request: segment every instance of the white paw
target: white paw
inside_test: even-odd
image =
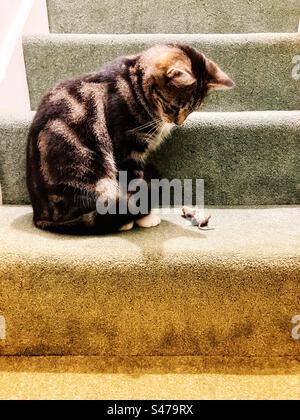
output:
[[[136,222],[137,225],[143,228],[149,228],[154,227],[160,225],[161,221],[160,217],[155,214],[151,214],[146,216],[145,217],[138,220]]]
[[[131,222],[127,224],[122,226],[119,230],[119,232],[124,232],[132,230],[134,226],[134,222]]]

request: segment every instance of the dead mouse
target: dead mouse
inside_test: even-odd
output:
[[[190,220],[193,226],[197,226],[197,227],[202,230],[208,230],[203,228],[208,227],[210,219],[211,219],[211,215],[208,215],[210,216],[204,218],[200,216],[199,212],[195,209],[188,207],[183,207],[182,211],[183,215],[181,216],[185,218],[185,219]]]

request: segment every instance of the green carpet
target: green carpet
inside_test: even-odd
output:
[[[175,130],[173,135],[152,158],[152,162],[162,177],[184,179],[205,179],[206,204],[219,206],[226,205],[267,205],[298,204],[300,200],[300,173],[299,168],[300,144],[299,139],[300,111],[290,112],[215,113],[194,113],[184,127]],[[25,154],[27,133],[33,114],[26,116],[0,117],[0,182],[2,186],[4,203],[9,204],[28,204],[25,175]]]
[[[136,229],[132,232],[102,237],[76,238],[43,233],[32,227],[30,208],[3,206],[0,210],[0,314],[6,318],[6,340],[0,342],[0,355],[179,355],[242,356],[299,356],[299,343],[291,338],[292,328],[291,319],[299,313],[300,238],[299,231],[300,207],[290,207],[247,209],[213,209],[212,231],[202,232],[192,227],[178,215],[165,216],[161,226],[151,230]]]
[[[300,36],[297,32],[300,14],[300,0],[230,0],[222,1],[183,0],[177,4],[170,0],[100,0],[47,0],[51,34],[27,36],[22,40],[32,109],[36,109],[42,96],[59,81],[96,70],[108,61],[120,55],[137,52],[155,43],[179,41],[193,45],[218,63],[236,81],[236,88],[229,92],[214,93],[207,101],[204,113],[194,113],[182,129],[175,129],[172,135],[151,160],[162,176],[170,178],[201,178],[205,180],[205,199],[212,215],[211,230],[200,232],[177,214],[163,215],[162,225],[152,230],[135,229],[131,232],[101,237],[66,237],[38,231],[32,226],[32,208],[23,205],[28,203],[25,175],[25,152],[28,129],[34,114],[0,116],[0,182],[4,203],[0,212],[0,399],[268,399],[300,399],[300,342],[293,337],[293,318],[300,313],[300,206],[300,110],[299,82],[295,76],[295,57],[300,55]]]
[[[125,0],[121,2],[117,0],[67,0],[47,0],[48,6],[51,32],[60,33],[186,33],[228,33],[259,32],[296,32],[298,28],[300,4],[298,0],[290,0],[286,1],[278,0],[211,0],[207,1],[199,0],[181,0],[178,5],[172,0]]]
[[[136,53],[156,43],[177,41],[193,45],[213,59],[236,81],[236,88],[229,92],[221,92],[210,99],[207,110],[232,112],[237,111],[290,110],[296,110],[300,108],[299,81],[293,80],[292,73],[293,68],[292,59],[300,52],[300,34],[201,35],[197,34],[169,35],[75,35],[50,34],[52,35],[25,37],[24,42],[24,50],[32,108],[36,108],[42,96],[56,83],[67,78],[76,76],[99,69],[105,63],[121,55]]]

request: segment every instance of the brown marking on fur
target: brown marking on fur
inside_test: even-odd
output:
[[[116,80],[116,86],[119,92],[123,98],[126,102],[131,102],[132,100],[132,94],[129,86],[127,82],[120,76],[118,76]]]
[[[88,213],[87,213],[80,216],[74,219],[70,219],[71,216],[65,215],[65,216],[64,220],[50,220],[52,221],[46,220],[36,220],[35,222],[35,226],[39,228],[44,230],[48,230],[53,228],[58,227],[66,228],[75,226],[81,223],[88,227],[93,227],[95,224],[95,222],[97,215],[95,211],[92,212]]]
[[[185,108],[180,111],[177,119],[177,123],[178,125],[182,125],[186,120],[190,113],[189,109],[188,109]]]
[[[189,107],[178,106],[177,102],[178,92],[185,95],[189,92],[191,93],[197,82],[196,75],[193,74],[191,59],[179,48],[162,45],[151,48],[144,53],[141,60],[145,69],[145,75],[143,83],[143,87],[149,99],[156,108],[161,120],[167,123],[175,123],[181,126],[191,111]],[[163,103],[160,96],[157,92],[157,89],[168,103],[172,107],[178,108],[178,112],[173,115],[168,113],[165,108],[167,104]],[[153,83],[156,87],[156,90],[152,89]],[[166,84],[166,77],[168,81]]]
[[[52,219],[54,222],[58,222],[59,221],[61,217],[59,209],[55,206],[53,209]]]
[[[91,213],[84,214],[82,217],[84,223],[88,226],[93,226],[95,223],[96,216],[95,212],[89,212]]]
[[[130,155],[131,158],[137,162],[139,162],[144,163],[146,159],[147,155],[147,153],[136,151],[132,151]]]
[[[142,170],[134,170],[134,176],[137,178],[142,178],[140,179],[144,178],[144,171]]]
[[[67,186],[74,188],[74,200],[76,197],[76,190],[83,191],[86,193],[84,194],[90,194],[92,200],[93,195],[95,192],[95,184],[84,183],[79,181],[75,179],[71,180],[68,180],[66,183]],[[84,199],[88,199],[88,196],[87,198]]]
[[[59,134],[64,137],[65,141],[75,148],[77,153],[81,158],[81,164],[76,166],[76,172],[82,177],[86,175],[90,171],[89,164],[92,158],[92,152],[86,147],[82,144],[76,134],[67,124],[60,120],[49,121],[49,123],[46,128],[54,133]],[[67,180],[66,184],[73,187],[77,189],[81,189],[88,190],[87,185],[77,181],[74,176],[74,180]],[[90,188],[92,192],[95,187],[94,185]]]
[[[120,76],[118,76],[116,80],[116,87],[121,96],[124,100],[126,103],[132,114],[137,116],[137,119],[141,122],[143,121],[139,113],[136,105],[132,99],[132,93],[128,83],[125,79]]]
[[[116,86],[119,93],[126,103],[130,111],[136,118],[140,123],[144,122],[143,118],[140,112],[139,113],[139,108],[137,104],[133,100],[132,96],[132,92],[128,83],[123,77],[119,76],[118,76],[116,80]],[[135,92],[139,98],[140,101],[144,102],[144,97],[143,99],[139,93],[140,92],[135,91]],[[133,83],[137,83],[137,78],[132,76],[132,72],[130,76]],[[144,103],[144,107],[148,105]],[[137,131],[136,135],[138,136],[139,134]]]
[[[149,49],[143,56],[143,64],[146,69],[148,77],[153,77],[158,78],[169,73],[171,69],[176,68],[186,72],[192,76],[192,66],[191,61],[183,51],[178,48],[161,45]]]
[[[49,218],[49,209],[47,208],[48,209],[44,209],[41,214],[41,219],[45,219]]]
[[[91,159],[91,155],[92,155],[91,151],[81,143],[75,132],[71,129],[67,123],[61,120],[52,120],[54,121],[50,121],[47,125],[47,129],[52,132],[59,135],[63,136],[66,141],[67,142],[76,148],[76,152],[80,154],[83,159],[87,162]]]
[[[69,94],[67,90],[63,88],[59,88],[58,90],[54,91],[50,98],[50,101],[53,102],[64,101],[66,104],[69,110],[69,117],[71,118],[72,122],[77,123],[81,122],[86,116],[86,111],[85,106],[77,101],[74,97]]]
[[[156,117],[149,105],[145,100],[145,99],[142,93],[138,90],[135,91],[139,101],[147,112],[153,119],[153,121]],[[131,68],[129,74],[130,72],[130,75],[131,81],[134,86],[138,86],[138,75],[135,68]],[[147,96],[146,94],[149,89],[148,83],[144,83],[143,88],[145,96]],[[144,77],[144,82],[146,81],[148,82],[147,77]]]
[[[101,140],[102,152],[104,156],[104,160],[106,169],[111,179],[116,179],[117,175],[117,169],[113,152],[111,145],[111,140],[109,134],[107,130],[107,126],[105,114],[105,109],[104,104],[106,100],[107,90],[107,86],[103,84],[99,85],[100,84],[91,83],[83,85],[82,92],[85,98],[93,98],[96,107],[97,113],[97,117],[93,127],[95,135]]]
[[[167,71],[167,75],[171,80],[172,78],[172,82],[176,87],[180,88],[186,86],[186,87],[194,85],[196,83],[196,79],[192,74],[192,70],[189,70],[183,66],[177,67],[173,66]]]
[[[50,201],[56,204],[62,202],[64,198],[62,197],[64,196],[55,195],[55,194],[53,195],[49,195],[48,197],[49,201]]]
[[[45,230],[47,229],[53,225],[53,223],[48,221],[39,220],[35,222],[36,227],[40,229]]]
[[[89,171],[88,165],[90,160],[92,156],[92,152],[82,144],[78,138],[75,133],[64,121],[60,120],[54,120],[48,122],[44,130],[39,134],[38,143],[38,147],[40,152],[41,160],[41,171],[43,175],[44,179],[49,185],[53,185],[54,183],[49,166],[48,158],[49,146],[51,142],[51,134],[57,134],[63,136],[64,140],[75,148],[78,155],[80,155],[85,164],[78,165],[77,170],[79,174],[84,175]],[[68,185],[73,186],[76,188],[82,188],[82,184],[77,182],[74,178],[74,181],[68,181]]]
[[[38,139],[38,146],[40,153],[41,167],[40,165],[41,173],[44,179],[49,185],[53,185],[54,181],[52,177],[51,178],[50,170],[49,170],[47,157],[48,155],[48,147],[49,133],[44,130],[39,134]]]

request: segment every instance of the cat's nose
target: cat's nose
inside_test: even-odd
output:
[[[183,125],[183,124],[186,120],[188,116],[188,112],[183,112],[185,113],[181,113],[177,118],[176,117],[175,124],[181,126],[179,125]]]

